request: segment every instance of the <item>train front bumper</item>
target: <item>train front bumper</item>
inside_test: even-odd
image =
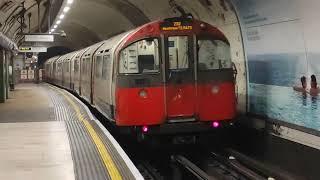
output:
[[[212,123],[214,122],[211,121],[207,122],[199,121],[193,122],[173,123],[167,123],[159,125],[149,126],[147,132],[142,132],[148,135],[168,135],[187,134],[191,134],[207,132],[214,131],[228,127],[233,124],[233,120],[222,120],[224,121],[219,121],[219,126],[217,127],[213,127]],[[122,127],[120,128],[121,132],[125,133],[129,133],[133,131],[136,132],[141,132],[143,131],[142,126],[135,126],[133,127]]]

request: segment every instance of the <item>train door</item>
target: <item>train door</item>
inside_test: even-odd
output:
[[[193,45],[193,37],[185,35],[181,35],[177,36],[169,36],[165,37],[166,57],[166,107],[167,117],[169,122],[177,122],[194,121],[196,113],[196,99],[195,76],[194,66]]]

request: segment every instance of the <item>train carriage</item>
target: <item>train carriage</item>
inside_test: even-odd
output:
[[[62,63],[62,69],[63,73],[62,82],[62,86],[65,88],[72,89],[72,85],[71,78],[72,80],[71,72],[74,71],[74,66],[71,62],[71,59],[78,53],[76,52],[73,52],[66,54],[64,59],[63,59],[61,63]]]
[[[234,79],[231,58],[230,46],[226,38],[220,31],[206,23],[190,19],[170,19],[165,21],[159,22],[159,21],[145,25],[135,32],[130,35],[118,48],[117,64],[116,95],[116,116],[115,118],[118,125],[155,125],[172,123],[173,124],[182,123],[189,124],[196,129],[198,122],[213,122],[217,125],[222,120],[230,120],[234,118],[236,101],[235,102]],[[176,131],[183,131],[183,128],[173,130]]]
[[[81,58],[81,62],[80,67],[81,67],[80,74],[80,81],[81,93],[81,97],[83,98],[90,103],[92,103],[92,97],[93,89],[92,91],[93,83],[92,85],[93,79],[93,58],[98,48],[104,44],[104,42],[99,42],[89,47],[86,51],[82,56]]]
[[[70,78],[74,80],[68,88],[73,90],[95,107],[121,129],[137,131],[143,133],[177,133],[200,132],[231,123],[236,115],[236,103],[234,70],[232,65],[230,45],[223,33],[216,28],[206,23],[190,18],[171,18],[152,22],[81,50],[70,61],[73,66]]]
[[[62,56],[57,60],[56,67],[56,80],[58,85],[63,87],[64,85],[64,84],[66,73],[64,70],[64,63],[68,55],[69,54],[66,54]]]
[[[78,73],[80,73],[79,68],[80,70],[80,65],[78,60],[81,55],[81,50],[74,52],[73,56],[70,59],[70,65],[71,69],[70,76],[70,90],[74,92],[78,92],[76,90],[76,81],[77,81],[81,80],[79,78],[80,74]],[[77,83],[80,84],[80,82]]]
[[[52,62],[53,72],[52,77],[53,81],[55,84],[59,84],[59,79],[58,81],[59,77],[59,70],[58,65],[59,61],[61,58],[61,56],[59,57],[54,61]]]
[[[114,87],[113,75],[114,71],[114,54],[117,46],[121,41],[123,39],[130,33],[123,33],[104,41],[103,45],[99,48],[94,56],[93,63],[94,67],[93,82],[93,103],[98,110],[103,114],[110,119],[114,119],[113,113],[114,111],[113,101]]]
[[[72,65],[73,63],[74,69],[72,73],[71,71],[71,75],[73,80],[73,87],[74,87],[73,91],[80,95],[81,95],[81,58],[88,49],[89,48],[85,48],[80,50],[79,50],[77,54],[71,61]]]
[[[57,56],[53,57],[49,59],[45,62],[45,77],[47,81],[52,82],[53,80],[54,75],[53,68],[53,62],[57,60],[59,57],[60,56]]]

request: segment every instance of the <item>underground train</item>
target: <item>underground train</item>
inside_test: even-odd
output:
[[[135,29],[115,36],[107,40],[95,44],[89,47],[57,57],[50,58],[45,62],[46,80],[51,83],[73,91],[89,103],[114,124],[118,128],[124,132],[150,134],[168,134],[206,132],[218,128],[227,127],[233,123],[236,115],[235,70],[231,58],[230,44],[224,34],[216,28],[209,24],[192,18],[168,18],[143,25]]]

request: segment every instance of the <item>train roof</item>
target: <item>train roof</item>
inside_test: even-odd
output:
[[[50,58],[44,63],[47,64],[52,63],[60,57],[61,56],[55,56]]]
[[[71,59],[75,57],[79,51],[75,51],[71,52],[67,54],[66,55],[65,60],[64,58],[64,62],[68,62],[72,60]]]
[[[110,39],[103,41],[103,45],[102,45],[98,48],[96,52],[98,53],[96,54],[102,54],[107,53],[115,49],[122,40],[132,32],[132,29],[131,31],[125,32],[112,37]]]

